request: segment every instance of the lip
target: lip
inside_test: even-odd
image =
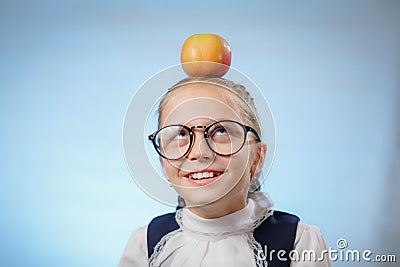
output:
[[[205,169],[206,170],[202,170],[190,172],[184,175],[185,178],[188,179],[189,182],[198,186],[204,186],[208,184],[210,184],[217,180],[223,175],[224,171],[219,171],[215,170]],[[219,173],[219,175],[213,177],[207,178],[195,179],[189,178],[190,175],[194,173],[198,173],[201,172],[210,172]]]

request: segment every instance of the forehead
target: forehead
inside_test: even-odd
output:
[[[241,121],[239,113],[232,100],[232,94],[226,89],[219,86],[205,83],[195,83],[184,85],[174,90],[167,98],[167,100],[161,115],[161,125],[178,124],[184,124],[189,125],[193,122],[201,120],[202,121],[216,121],[226,119]]]

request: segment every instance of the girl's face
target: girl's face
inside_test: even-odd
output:
[[[164,174],[174,187],[177,192],[184,198],[189,207],[205,205],[223,200],[233,206],[246,200],[250,181],[251,174],[259,170],[262,165],[265,153],[257,153],[261,143],[254,142],[255,136],[251,133],[247,133],[246,143],[238,153],[230,156],[221,156],[214,153],[207,144],[204,138],[204,128],[192,128],[194,135],[194,139],[191,149],[184,157],[176,160],[168,160],[160,158]],[[181,86],[173,91],[169,96],[160,116],[160,127],[176,124],[185,125],[189,127],[198,126],[207,126],[214,122],[222,120],[232,120],[247,125],[249,124],[240,117],[238,110],[233,106],[232,101],[228,101],[229,95],[226,90],[215,85],[203,83],[194,83]]]

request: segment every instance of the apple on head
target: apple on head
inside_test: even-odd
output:
[[[218,35],[214,34],[194,34],[187,39],[182,46],[181,59],[182,66],[185,72],[190,76],[196,77],[200,76],[215,77],[221,77],[226,74],[230,67],[231,61],[231,50],[227,41]]]

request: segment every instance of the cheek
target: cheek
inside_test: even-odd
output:
[[[231,157],[228,164],[228,170],[236,175],[235,176],[235,177],[240,178],[244,176],[248,171],[250,167],[250,151],[247,149],[243,148],[240,152],[232,156]]]
[[[178,176],[179,168],[177,168],[177,162],[173,162],[173,163],[169,161],[164,159],[162,162],[162,167],[164,175],[168,180],[171,180]]]

